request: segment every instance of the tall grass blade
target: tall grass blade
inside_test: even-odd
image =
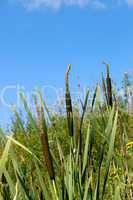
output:
[[[102,193],[102,200],[104,197],[105,191],[108,177],[110,166],[111,161],[113,156],[114,146],[116,132],[117,126],[118,112],[118,110],[117,110],[115,115],[113,129],[112,127],[112,132],[110,138],[109,149],[108,153],[106,166],[104,180],[103,188]]]
[[[84,174],[87,166],[88,160],[88,152],[89,148],[90,134],[90,125],[89,123],[88,128],[86,139],[84,151],[83,160],[83,169],[82,174]]]

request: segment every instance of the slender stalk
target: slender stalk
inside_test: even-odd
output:
[[[67,116],[68,130],[70,136],[73,136],[73,131],[74,133],[73,126],[73,115],[72,104],[71,97],[69,89],[69,75],[71,67],[70,63],[68,66],[68,68],[66,74],[66,108]]]
[[[112,97],[112,85],[109,71],[109,66],[110,65],[106,64],[107,75],[106,79],[107,85],[108,99],[108,103],[110,107],[111,105],[111,108],[113,104]]]
[[[113,106],[112,93],[112,84],[109,71],[109,64],[108,64],[105,62],[102,63],[106,65],[106,77],[107,91],[107,95],[108,105],[112,107]],[[106,90],[106,88],[104,82],[104,78],[103,81],[103,86],[105,92]]]
[[[53,164],[52,159],[50,152],[50,150],[48,140],[47,128],[46,121],[44,115],[44,110],[42,105],[41,104],[40,109],[37,103],[36,97],[34,97],[34,101],[36,106],[36,110],[38,115],[38,123],[40,134],[40,139],[42,147],[43,155],[44,155],[44,159],[49,175],[51,180],[55,180],[55,176]]]

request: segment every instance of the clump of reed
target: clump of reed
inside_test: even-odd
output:
[[[55,116],[53,122],[53,117],[44,101],[40,91],[34,96],[35,114],[30,108],[24,96],[21,91],[20,95],[30,126],[31,130],[27,132],[26,128],[18,112],[14,111],[20,132],[16,134],[13,132],[10,136],[3,133],[0,128],[0,138],[2,142],[2,153],[0,159],[0,200],[10,199],[17,200],[79,200],[77,199],[86,200],[131,200],[133,195],[132,176],[130,164],[127,158],[128,156],[133,162],[132,142],[129,142],[126,125],[127,115],[121,108],[119,103],[113,102],[112,83],[109,71],[109,65],[106,63],[106,72],[107,70],[106,81],[102,75],[102,84],[104,93],[105,101],[101,101],[100,86],[97,84],[95,88],[92,100],[89,99],[90,95],[89,89],[87,89],[84,101],[80,99],[81,104],[75,108],[71,98],[69,84],[69,76],[71,67],[69,64],[66,74],[66,94],[65,98],[66,104],[66,116],[59,116],[58,121],[62,119],[62,128],[57,126]],[[69,141],[68,150],[66,154],[62,141],[64,138]],[[38,143],[40,154],[37,153],[34,147]],[[60,132],[63,133],[61,141],[59,136]],[[66,127],[69,133],[65,135]],[[55,151],[59,153],[55,157]],[[52,146],[53,142],[55,144],[53,149]]]

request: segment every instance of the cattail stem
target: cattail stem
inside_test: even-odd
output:
[[[72,104],[71,97],[69,89],[69,75],[71,67],[71,65],[68,65],[68,69],[66,73],[66,107],[67,117],[68,127],[69,135],[72,136],[73,136],[73,115]]]
[[[106,69],[107,73],[106,78],[107,90],[108,104],[108,105],[112,107],[113,106],[112,93],[112,85],[109,71],[109,65],[108,64],[104,62],[105,63],[102,63],[106,65]]]
[[[108,102],[111,107],[112,107],[112,103],[113,105],[112,100],[112,88],[111,79],[109,73],[109,65],[105,65],[107,66],[107,79],[106,77],[107,84],[108,98]]]
[[[44,110],[42,104],[39,108],[36,97],[34,97],[34,100],[35,104],[38,117],[38,123],[40,134],[40,139],[42,147],[43,154],[46,167],[48,171],[50,178],[50,179],[54,181],[55,179],[54,167],[53,166],[52,157],[50,153],[50,150],[48,140],[47,127],[44,115]]]

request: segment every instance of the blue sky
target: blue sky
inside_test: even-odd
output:
[[[76,84],[76,77],[78,74],[81,84],[81,85],[92,86],[100,79],[101,72],[104,71],[104,67],[101,62],[104,60],[110,63],[112,76],[119,84],[122,79],[123,73],[128,70],[131,71],[133,66],[133,0],[102,0],[46,0],[1,0],[0,5],[0,67],[1,71],[0,82],[0,90],[7,85],[18,85],[23,86],[28,90],[30,90],[36,86],[47,85],[52,85],[58,88],[63,87],[64,83],[64,74],[67,67],[68,63],[72,63],[72,74],[71,83],[75,88]],[[15,93],[10,90],[7,95],[8,101],[13,101]]]

